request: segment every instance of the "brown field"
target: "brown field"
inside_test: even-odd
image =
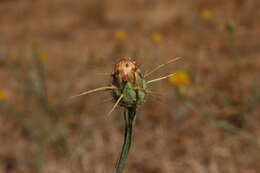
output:
[[[147,97],[146,102],[139,107],[135,129],[134,140],[124,173],[260,173],[260,18],[260,0],[188,0],[184,1],[170,0],[95,0],[0,0],[0,173],[112,173],[121,150],[124,129],[123,124],[122,108],[116,109],[108,119],[106,115],[113,106],[113,101],[109,92],[96,93],[72,99],[67,99],[72,95],[91,89],[110,84],[111,78],[108,74],[112,72],[114,63],[124,57],[135,58],[144,73],[176,57],[182,57],[182,59],[166,66],[149,77],[151,79],[176,72],[182,72],[187,75],[186,83],[181,81],[175,83],[165,80],[153,84],[150,89],[158,93]]]

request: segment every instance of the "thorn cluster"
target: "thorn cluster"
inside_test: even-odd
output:
[[[112,95],[115,101],[113,108],[109,111],[108,115],[110,115],[118,105],[127,108],[127,109],[132,108],[136,108],[140,104],[144,102],[147,94],[153,94],[154,92],[147,89],[147,85],[151,83],[159,81],[170,77],[176,74],[175,73],[171,74],[158,78],[147,81],[145,79],[150,75],[164,66],[173,62],[180,59],[180,57],[178,57],[158,66],[149,72],[143,75],[138,67],[136,61],[129,59],[125,58],[119,61],[115,64],[113,73],[112,74],[112,85],[98,88],[81,93],[77,95],[72,96],[72,98],[92,93],[100,91],[110,90],[112,91]]]

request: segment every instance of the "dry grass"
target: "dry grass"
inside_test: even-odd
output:
[[[260,71],[260,39],[260,25],[258,21],[260,14],[258,0],[242,1],[208,1],[204,0],[192,1],[158,1],[152,0],[98,1],[44,0],[32,1],[10,0],[0,2],[0,89],[6,96],[0,103],[0,172],[13,173],[27,172],[60,173],[75,172],[104,173],[113,171],[122,144],[123,120],[119,109],[106,121],[105,116],[113,104],[103,101],[111,96],[107,94],[95,94],[68,101],[68,97],[84,90],[106,85],[110,82],[110,77],[101,73],[111,72],[114,62],[124,56],[135,57],[145,71],[178,56],[184,57],[182,60],[166,67],[154,75],[156,77],[180,70],[185,71],[190,75],[191,81],[185,93],[180,93],[177,87],[166,81],[157,84],[152,88],[163,95],[158,98],[151,97],[139,110],[134,140],[125,173],[166,173],[171,172],[182,173],[186,172],[203,173],[256,173],[260,171],[259,161],[260,85],[259,77]],[[123,41],[115,40],[114,34],[119,31],[126,32],[127,36]],[[158,42],[151,40],[153,33],[159,33],[163,38]],[[206,9],[212,13],[211,17],[202,18],[201,13]]]

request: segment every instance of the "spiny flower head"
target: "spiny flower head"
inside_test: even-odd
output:
[[[129,110],[135,110],[138,105],[144,101],[147,94],[154,94],[154,92],[147,89],[147,85],[171,77],[175,75],[174,73],[158,78],[147,81],[145,79],[150,75],[164,66],[173,62],[181,58],[179,57],[171,60],[164,64],[158,66],[149,72],[148,72],[143,75],[137,65],[135,61],[125,58],[119,61],[115,64],[113,73],[112,74],[112,85],[108,86],[101,87],[83,92],[79,94],[69,97],[72,98],[101,91],[105,91],[108,90],[112,91],[112,95],[115,101],[116,101],[113,107],[108,114],[109,116],[118,105],[119,105]]]
[[[145,95],[146,83],[140,70],[137,66],[135,61],[133,61],[129,59],[122,59],[117,63],[115,64],[114,71],[112,75],[112,83],[117,89],[112,91],[113,96],[117,101],[122,95],[122,98],[118,105],[120,105],[127,108],[136,106],[140,103],[144,101]]]

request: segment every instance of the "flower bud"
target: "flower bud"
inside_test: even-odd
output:
[[[133,61],[126,59],[122,59],[117,63],[115,64],[114,71],[112,75],[112,84],[118,88],[117,90],[113,90],[112,94],[115,100],[119,99],[120,95],[124,95],[119,103],[119,105],[127,108],[131,108],[137,106],[138,104],[143,102],[145,98],[145,95],[146,83],[140,70],[137,66],[135,61]]]

